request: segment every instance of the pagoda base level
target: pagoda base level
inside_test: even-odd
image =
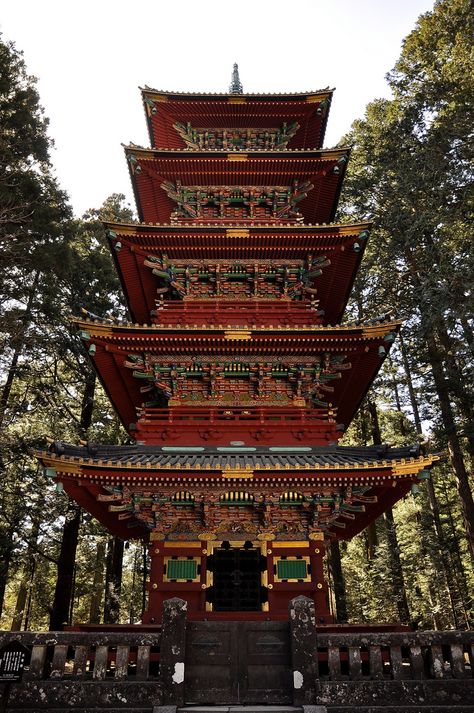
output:
[[[151,564],[148,588],[148,606],[143,616],[143,624],[156,624],[160,622],[164,603],[167,599],[178,598],[185,601],[188,617],[197,619],[240,620],[287,620],[289,603],[298,596],[306,596],[315,608],[316,623],[327,624],[333,621],[329,606],[328,588],[324,579],[323,562],[325,544],[323,540],[313,541],[300,541],[220,540],[216,539],[196,542],[170,541],[152,541],[149,548]]]

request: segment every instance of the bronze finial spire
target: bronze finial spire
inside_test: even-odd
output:
[[[243,86],[241,82],[239,77],[238,64],[234,62],[231,83],[228,91],[232,94],[243,94]]]

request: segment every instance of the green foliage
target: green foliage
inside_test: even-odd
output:
[[[364,319],[389,311],[405,319],[403,351],[396,345],[369,398],[376,402],[382,439],[396,445],[420,439],[421,429],[430,432],[429,450],[449,452],[450,460],[434,470],[431,496],[423,485],[416,499],[409,495],[394,510],[400,560],[411,618],[426,627],[466,626],[473,618],[472,536],[466,524],[472,509],[472,458],[474,454],[472,407],[474,389],[472,336],[474,255],[471,241],[474,90],[473,12],[469,0],[439,0],[432,11],[423,15],[403,44],[401,56],[387,79],[393,92],[392,100],[376,100],[368,105],[364,118],[355,122],[345,141],[354,147],[341,205],[345,219],[374,219],[374,226],[349,307],[349,318]],[[385,611],[392,613],[393,592],[385,607],[376,592],[389,590],[393,575],[382,522],[378,522],[376,550],[369,559],[366,532],[348,545],[343,559],[351,616],[379,619]],[[346,442],[369,443],[374,433],[368,409],[364,405],[346,436]],[[349,593],[361,571],[365,588],[360,602]],[[407,420],[414,417],[418,435]]]

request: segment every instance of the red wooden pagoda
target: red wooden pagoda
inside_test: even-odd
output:
[[[187,600],[191,617],[285,617],[289,600],[301,593],[313,597],[319,622],[331,622],[323,564],[325,546],[330,538],[351,538],[410,490],[411,484],[426,477],[435,457],[422,455],[418,446],[394,449],[384,446],[354,448],[337,445],[380,367],[400,325],[383,319],[363,324],[339,324],[371,229],[369,223],[333,223],[350,149],[321,149],[333,92],[267,95],[244,94],[233,84],[230,94],[169,94],[145,88],[142,92],[152,148],[124,147],[141,223],[106,225],[108,238],[133,323],[113,324],[92,319],[74,320],[95,368],[126,429],[136,442],[130,446],[72,446],[59,443],[40,455],[48,473],[64,484],[66,492],[118,536],[148,540],[151,563],[145,624],[160,621],[162,600],[177,595]]]

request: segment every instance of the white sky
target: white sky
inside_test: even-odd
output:
[[[403,38],[412,30],[419,14],[431,9],[434,0],[235,0],[163,1],[135,0],[3,0],[0,18],[0,32],[24,52],[29,72],[37,76],[41,101],[50,120],[50,132],[56,147],[52,157],[61,186],[68,192],[77,216],[88,208],[99,207],[112,192],[124,192],[133,206],[131,188],[121,143],[149,144],[138,85],[173,91],[228,91],[233,63],[238,61],[244,92],[307,91],[336,86],[326,137],[326,147],[336,144],[355,118],[362,117],[366,104],[377,97],[389,95],[384,76],[397,60]]]

